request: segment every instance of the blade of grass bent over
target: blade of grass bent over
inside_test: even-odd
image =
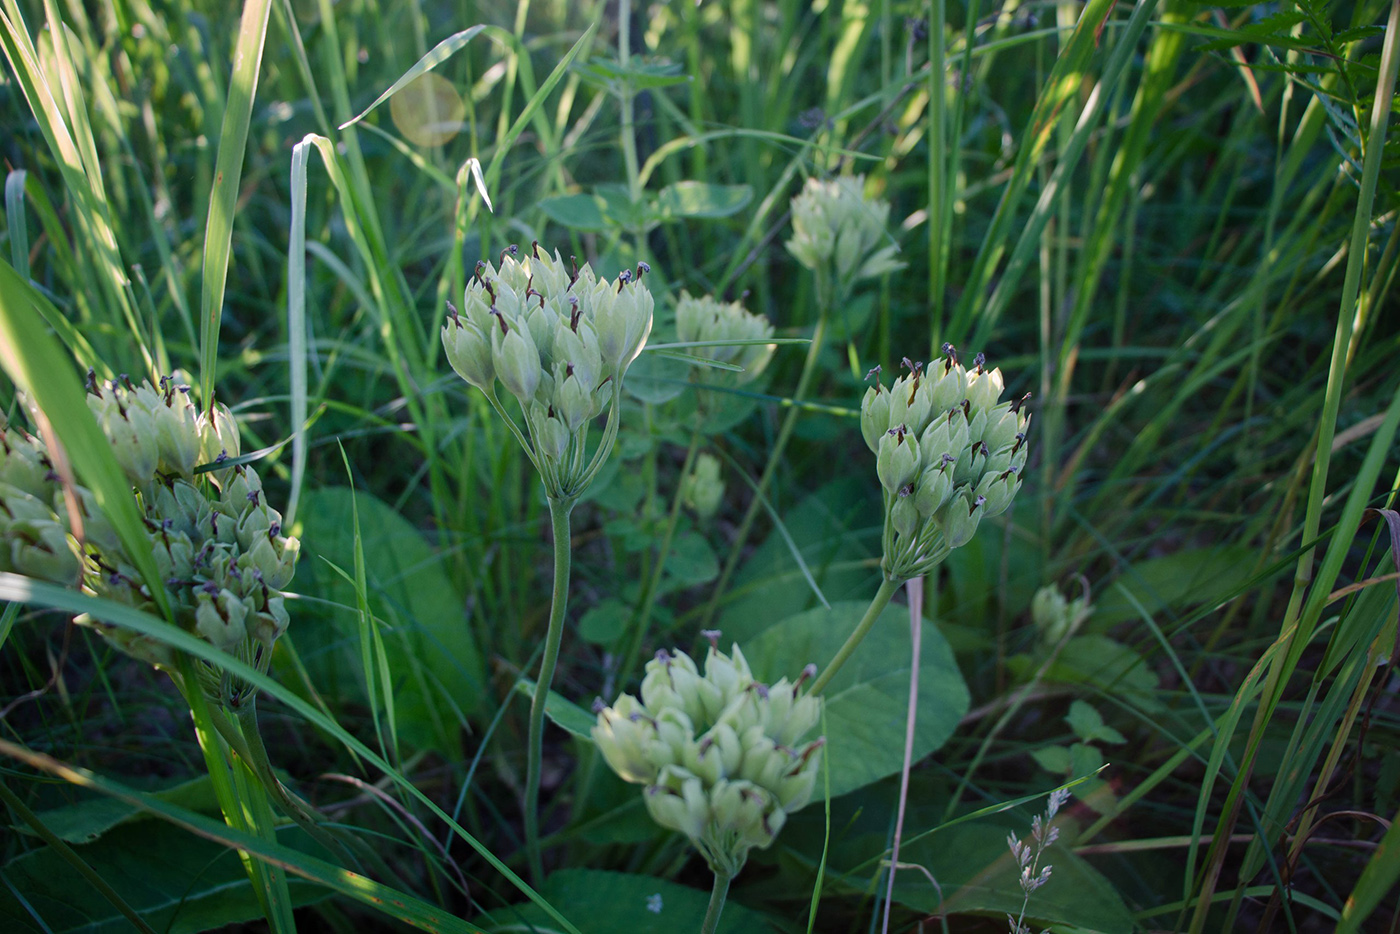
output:
[[[357,116],[339,125],[338,129],[345,130],[360,122],[381,104],[414,80],[430,71],[447,59],[487,27],[483,25],[477,25],[456,33],[440,42],[423,56],[398,79]]]

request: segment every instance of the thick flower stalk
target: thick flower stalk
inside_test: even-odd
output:
[[[1021,410],[1029,396],[1001,403],[1004,381],[999,369],[988,370],[980,353],[966,370],[951,344],[944,344],[944,359],[926,368],[904,359],[905,373],[887,389],[879,381],[879,367],[871,372],[877,379],[862,401],[861,426],[866,444],[876,456],[876,471],[883,490],[884,511],[882,572],[885,579],[862,620],[814,684],[812,691],[820,694],[863,638],[901,583],[931,572],[954,550],[970,542],[983,520],[1005,513],[1021,486],[1021,473],[1028,457],[1029,414]]]
[[[784,678],[769,686],[756,681],[737,644],[728,656],[717,649],[719,632],[712,633],[703,676],[687,653],[661,651],[647,664],[639,698],[624,693],[611,708],[596,704],[598,717],[591,734],[609,766],[626,781],[644,785],[643,797],[650,815],[662,826],[685,834],[701,853],[716,876],[716,891],[721,893],[743,867],[751,850],[770,847],[789,815],[807,804],[812,795],[825,737],[803,741],[821,719],[821,700],[801,690],[816,668],[810,665],[794,683]]]
[[[702,343],[728,341],[748,341],[753,343],[723,345],[697,346],[689,349],[694,355],[739,368],[735,371],[702,366],[694,368],[691,376],[698,382],[740,385],[750,382],[762,374],[772,357],[777,345],[763,342],[774,335],[774,327],[765,316],[749,312],[738,302],[721,302],[711,296],[693,297],[683,290],[676,306],[676,327],[678,341],[685,343]]]
[[[108,438],[142,508],[149,543],[178,624],[260,671],[267,671],[274,644],[289,622],[282,591],[293,577],[300,541],[283,534],[280,513],[269,505],[257,472],[249,465],[216,468],[219,463],[239,456],[238,428],[227,408],[217,404],[202,412],[186,399],[187,388],[166,377],[158,388],[147,382],[89,383],[88,405]],[[149,611],[157,607],[127,550],[82,489],[88,567],[83,587],[93,594]],[[203,691],[215,702],[237,711],[254,695],[252,686],[201,660],[193,666]],[[126,653],[175,672],[174,654],[160,642],[80,616]],[[215,468],[196,474],[201,463]]]
[[[652,327],[654,300],[641,280],[650,267],[640,262],[635,272],[624,270],[614,282],[596,276],[589,266],[566,265],[557,252],[551,257],[535,243],[531,255],[518,261],[514,244],[501,253],[498,266],[480,261],[466,288],[461,311],[452,307],[441,333],[448,360],[459,376],[482,391],[507,423],[540,474],[550,499],[573,502],[587,487],[611,451],[617,434],[622,382],[627,368],[643,349]],[[609,413],[603,439],[591,459],[587,455],[588,432],[596,416]],[[523,415],[523,429],[499,402],[497,382],[519,402]]]

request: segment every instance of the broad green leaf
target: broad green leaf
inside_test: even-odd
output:
[[[611,645],[621,634],[633,612],[633,608],[615,597],[610,597],[585,612],[578,622],[579,635],[585,640],[595,645]]]
[[[1155,615],[1163,609],[1180,610],[1225,597],[1247,582],[1253,571],[1256,555],[1248,546],[1220,546],[1178,551],[1132,565],[1118,580],[1148,613]],[[1096,629],[1127,620],[1140,620],[1141,612],[1128,597],[1109,587],[1095,602],[1095,613],[1090,625]]]
[[[1079,738],[1085,743],[1100,742],[1119,744],[1126,742],[1125,737],[1117,730],[1105,724],[1102,716],[1096,708],[1084,700],[1077,700],[1072,703],[1066,720]]]
[[[537,205],[550,219],[570,229],[586,232],[597,232],[607,230],[611,226],[610,221],[604,214],[604,203],[593,195],[583,194],[576,194],[544,198]]]
[[[906,607],[893,605],[886,608],[865,640],[826,689],[827,746],[832,796],[838,796],[900,771],[903,757],[910,668],[909,628]],[[836,653],[867,608],[864,602],[843,602],[788,617],[741,644],[757,678],[770,682],[784,676],[794,679],[808,662],[823,667]],[[916,763],[937,750],[950,738],[969,706],[969,695],[949,646],[933,624],[923,624],[918,713],[913,753]]]
[[[570,733],[591,743],[592,739],[591,730],[598,720],[595,716],[551,689],[547,694],[545,706],[545,715],[554,723]],[[528,698],[533,697],[535,683],[533,679],[522,677],[516,683],[515,690]]]
[[[455,738],[456,710],[467,713],[477,710],[485,683],[483,660],[475,641],[462,597],[447,575],[440,557],[412,525],[371,494],[358,492],[353,502],[357,505],[371,610],[380,618],[389,670],[394,678],[395,713],[402,741],[436,747],[450,756],[459,753]],[[303,588],[337,604],[329,613],[335,627],[321,634],[327,644],[358,633],[355,590],[320,558],[343,568],[355,568],[351,492],[343,487],[328,487],[306,493],[301,504],[303,550],[298,581]],[[334,690],[336,680],[329,660],[308,663],[319,686]]]
[[[697,532],[686,532],[675,537],[666,564],[666,570],[677,582],[685,586],[691,586],[707,582],[718,576],[719,570],[718,558],[707,540]]]
[[[1067,643],[1054,663],[1046,673],[1044,681],[1054,683],[1085,684],[1111,695],[1121,696],[1145,710],[1161,710],[1162,704],[1155,696],[1157,678],[1142,656],[1130,648],[1104,636],[1088,635],[1073,638]],[[1014,676],[1021,678],[1029,677],[1038,665],[1029,656],[1014,656],[1008,664]]]
[[[869,600],[879,585],[879,501],[875,494],[873,457],[869,474],[842,478],[783,511],[783,522],[828,600]],[[816,603],[781,534],[772,534],[744,560],[718,621],[727,638],[743,642],[763,631],[770,623]],[[726,483],[735,483],[729,470],[725,470]],[[813,659],[820,665],[828,659]]]
[[[541,891],[547,898],[569,906],[573,915],[579,918],[583,934],[676,934],[698,928],[709,901],[709,892],[649,876],[588,869],[565,869],[552,874]],[[552,934],[558,930],[531,904],[497,909],[479,920],[488,934],[511,932]],[[732,890],[717,928],[723,934],[759,934],[776,929],[770,920],[736,902]]]
[[[153,929],[171,934],[190,934],[261,918],[262,910],[235,851],[165,823],[145,821],[110,830],[102,839],[80,848],[81,857],[127,901]],[[5,865],[4,874],[56,934],[128,934],[133,926],[48,846],[18,856]],[[0,885],[0,928],[14,934],[40,930],[9,889]],[[288,882],[293,905],[300,906],[323,900],[331,891],[299,878]],[[108,798],[113,804],[136,811],[136,807]],[[287,841],[299,836],[288,832]]]
[[[730,216],[743,209],[752,199],[752,188],[747,185],[723,185],[694,181],[681,181],[668,186],[660,191],[657,197],[656,206],[659,217],[666,220],[692,217],[697,218],[718,218]]]
[[[100,796],[41,812],[37,815],[54,835],[69,843],[86,844],[95,841],[113,828],[149,815],[135,804],[104,796]],[[151,794],[154,798],[192,810],[216,814],[218,807],[209,777],[204,775]]]

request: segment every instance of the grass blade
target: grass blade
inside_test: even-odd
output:
[[[344,130],[360,122],[380,105],[405,86],[445,61],[477,35],[485,29],[486,25],[477,25],[456,33],[440,42],[409,69],[360,114],[340,125],[337,129]]]
[[[201,294],[200,358],[199,372],[202,405],[212,405],[216,376],[219,332],[231,251],[232,231],[253,106],[259,76],[272,0],[246,0],[241,19],[227,101],[223,117],[205,232]]]

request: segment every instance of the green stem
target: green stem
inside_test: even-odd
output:
[[[723,909],[731,879],[732,878],[728,876],[715,871],[714,876],[714,882],[708,908],[701,929],[701,934],[714,934],[718,929],[719,918]]]
[[[902,581],[885,578],[862,619],[832,660],[816,679],[809,693],[814,696],[819,695],[866,636],[883,610],[901,585]]]
[[[355,865],[356,859],[347,845],[320,825],[320,816],[312,806],[296,795],[281,782],[274,770],[260,732],[254,698],[237,713],[238,729],[226,731],[219,721],[228,722],[221,712],[211,708],[211,715],[221,734],[230,740],[230,732],[238,734],[240,742],[236,745],[230,741],[236,753],[245,760],[254,775],[262,784],[285,814],[329,853],[339,858],[348,866]]]
[[[827,321],[827,305],[823,302],[820,306],[818,319],[800,377],[791,401],[791,406],[781,427],[773,449],[756,487],[752,501],[737,531],[723,570],[717,582],[703,621],[701,628],[710,628],[719,604],[736,567],[749,533],[793,431],[804,400],[817,368],[816,363],[823,348]]]
[[[540,675],[536,682],[532,699],[529,724],[527,777],[524,810],[524,823],[528,858],[533,881],[538,885],[544,878],[542,859],[539,844],[538,805],[545,704],[557,663],[566,608],[571,564],[570,537],[570,516],[575,500],[549,497],[554,549],[554,576],[552,602]]]

